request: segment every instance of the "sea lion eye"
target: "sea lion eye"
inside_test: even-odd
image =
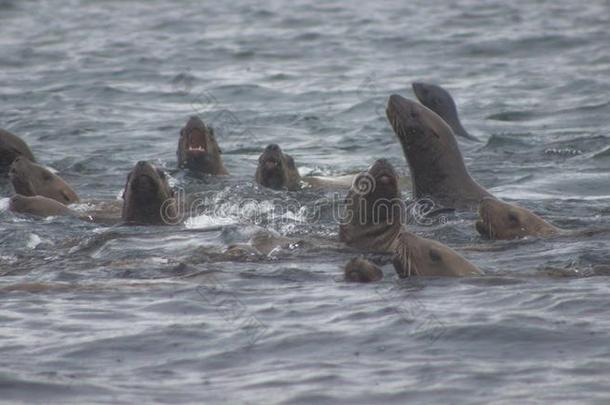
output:
[[[158,174],[161,179],[165,179],[166,176],[164,172],[160,170],[157,170],[157,172]]]
[[[429,252],[429,256],[432,261],[435,262],[441,262],[442,260],[442,258],[440,254],[435,250],[430,250]]]
[[[52,177],[49,173],[44,172],[42,175],[42,179],[45,181],[49,181],[53,178]]]
[[[509,212],[508,215],[508,219],[512,226],[513,225],[517,225],[519,222],[519,220],[516,214],[512,212]]]

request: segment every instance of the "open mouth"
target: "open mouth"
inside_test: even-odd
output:
[[[377,176],[377,182],[384,185],[390,185],[395,183],[395,179],[393,174],[389,173],[381,173],[383,174]]]
[[[203,132],[198,130],[193,130],[188,136],[187,152],[194,152],[203,153],[207,152],[207,147],[206,136]]]
[[[272,170],[279,169],[280,167],[280,163],[278,160],[272,159],[266,159],[263,164],[263,168],[266,170]]]

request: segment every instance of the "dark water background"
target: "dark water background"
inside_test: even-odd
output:
[[[564,228],[610,226],[610,3],[606,1],[413,1],[329,3],[320,1],[272,2],[265,6],[242,0],[236,2],[0,1],[0,126],[24,137],[40,161],[56,169],[86,199],[117,199],[132,164],[145,158],[170,171],[175,185],[205,193],[213,203],[208,213],[178,227],[103,227],[68,219],[31,220],[5,213],[7,199],[0,201],[0,402],[79,403],[141,402],[266,403],[606,403],[610,400],[610,257],[608,237],[488,242],[476,236],[472,215],[460,216],[441,226],[411,226],[414,231],[450,244],[489,274],[479,279],[430,279],[398,281],[391,267],[384,267],[385,281],[374,285],[354,285],[340,281],[340,268],[353,254],[312,246],[274,252],[259,262],[219,262],[217,253],[229,244],[244,239],[259,226],[292,236],[337,237],[337,224],[325,216],[315,223],[302,222],[315,204],[331,196],[322,192],[280,193],[256,188],[252,180],[258,154],[267,143],[276,142],[294,156],[303,173],[334,175],[361,170],[380,157],[386,157],[407,174],[405,160],[383,112],[387,96],[395,92],[413,98],[409,82],[420,80],[442,84],[455,96],[465,128],[485,142],[460,144],[472,176],[500,197],[518,202]],[[230,178],[198,178],[174,170],[178,129],[195,113],[217,128]],[[302,207],[274,218],[272,201],[298,201]],[[3,198],[11,194],[10,185],[0,185]]]

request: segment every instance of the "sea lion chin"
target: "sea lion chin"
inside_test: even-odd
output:
[[[216,139],[213,128],[207,126],[197,116],[192,116],[187,123],[181,130],[178,144],[177,153],[178,166],[181,168],[186,168],[192,171],[205,174],[218,175],[225,175],[229,173],[225,169],[221,155],[221,151]]]
[[[506,240],[527,237],[527,236],[542,237],[547,237],[559,234],[561,230],[530,211],[516,205],[500,201],[494,198],[484,198],[479,207],[479,213],[480,219],[475,224],[476,229],[481,236],[489,239]]]
[[[458,116],[456,105],[453,99],[447,90],[437,85],[420,82],[415,82],[411,85],[418,100],[425,106],[440,116],[451,128],[455,135],[474,141],[481,141],[477,138],[469,134],[463,127]]]
[[[301,188],[301,178],[297,169],[293,158],[289,155],[285,154],[277,144],[270,144],[265,149],[258,159],[258,165],[255,175],[255,179],[257,183],[265,187],[277,190],[285,189],[291,191],[295,191]]]
[[[123,200],[122,219],[126,224],[145,225],[163,225],[173,223],[177,217],[177,211],[176,202],[174,198],[174,193],[169,184],[165,173],[148,162],[140,161],[135,166],[129,174],[126,183],[123,194]]]
[[[53,199],[64,204],[70,204],[79,202],[79,198],[75,191],[59,176],[53,173],[45,167],[32,162],[22,155],[15,159],[10,168],[9,175],[11,182],[16,193],[26,196],[34,196],[38,195]]]
[[[400,143],[409,166],[412,181],[413,195],[415,199],[427,198],[444,207],[470,210],[475,209],[483,198],[492,196],[486,190],[473,180],[466,168],[456,140],[452,130],[444,120],[431,110],[420,104],[397,95],[392,95],[389,99],[386,111],[388,119]]]

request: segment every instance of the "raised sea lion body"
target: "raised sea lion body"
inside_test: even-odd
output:
[[[19,137],[5,130],[0,129],[0,173],[4,173],[8,171],[11,165],[18,157],[22,156],[33,162],[36,161],[28,145]]]
[[[437,85],[429,84],[415,81],[412,85],[413,90],[418,100],[425,106],[440,116],[451,128],[456,136],[460,136],[473,141],[479,141],[479,139],[469,134],[463,127],[460,121],[455,103],[448,91]]]
[[[452,249],[438,242],[418,236],[408,231],[405,226],[405,211],[404,204],[399,197],[398,179],[392,165],[383,159],[375,162],[372,167],[357,180],[346,198],[346,207],[343,222],[340,226],[339,239],[348,245],[365,251],[393,253],[393,262],[399,277],[418,276],[460,276],[481,274],[480,270]]]
[[[476,209],[483,198],[492,196],[485,189],[472,179],[466,168],[455,137],[447,123],[434,112],[420,104],[406,99],[397,95],[392,95],[389,99],[386,111],[388,118],[401,145],[409,166],[411,175],[413,195],[414,199],[429,198],[441,206],[459,209]]]
[[[506,240],[511,239],[522,238],[527,236],[542,237],[546,237],[558,235],[564,232],[527,209],[492,198],[484,198],[479,207],[479,212],[480,220],[476,222],[476,230],[483,236],[490,239]]]
[[[127,224],[144,225],[161,225],[174,224],[178,216],[177,205],[174,197],[174,193],[169,184],[166,176],[164,172],[145,161],[139,161],[129,174],[126,183],[123,194],[122,220]]]
[[[198,117],[193,116],[181,130],[177,151],[178,166],[181,168],[186,168],[195,172],[214,175],[224,175],[228,174],[223,162],[221,155],[221,150],[216,139],[213,128],[207,126]]]
[[[9,173],[10,180],[16,193],[26,196],[34,196],[38,195],[53,199],[64,204],[70,204],[78,202],[79,198],[75,191],[59,176],[55,174],[45,167],[41,165],[34,163],[24,157],[17,157],[12,164]]]

